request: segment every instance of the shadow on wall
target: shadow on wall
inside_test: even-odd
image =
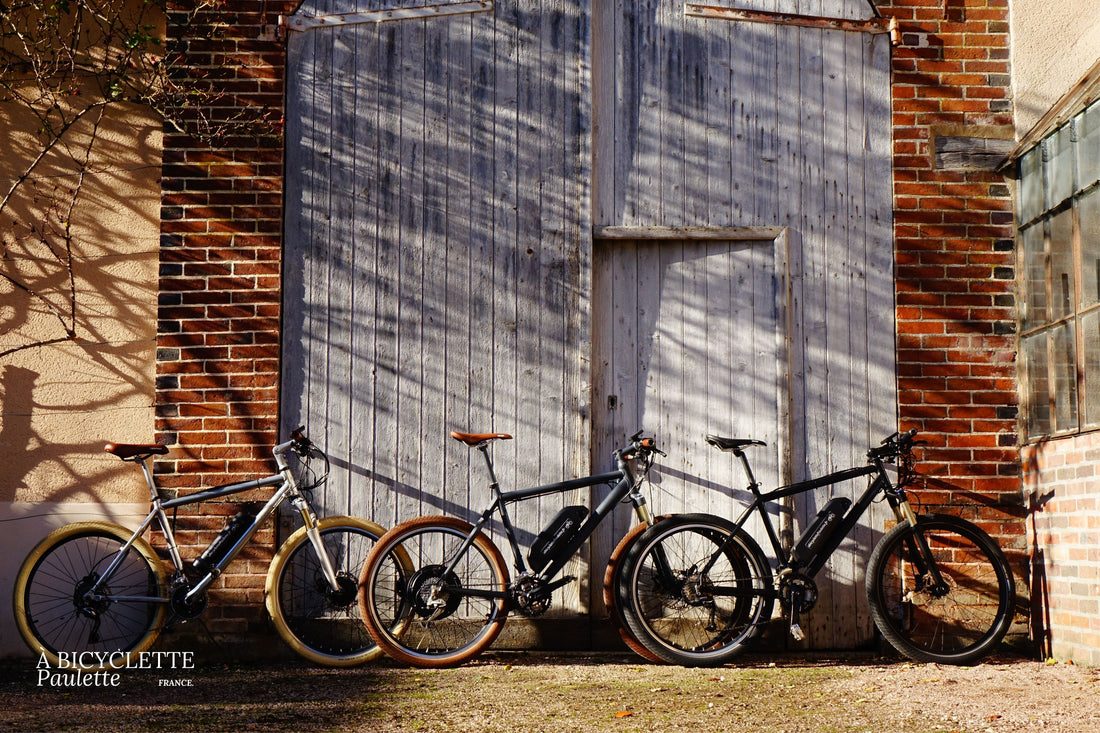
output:
[[[75,521],[103,519],[133,526],[149,500],[139,473],[102,450],[106,442],[148,442],[154,437],[154,387],[160,194],[159,175],[161,128],[151,114],[134,107],[117,109],[100,120],[69,128],[62,143],[45,156],[33,121],[14,104],[0,104],[0,136],[9,146],[0,160],[0,211],[5,227],[0,232],[0,455],[4,456],[0,482],[0,524],[5,551],[0,559],[0,597],[10,599],[12,582],[24,557],[51,529]],[[0,656],[29,653],[15,632],[9,602],[0,609]]]
[[[62,142],[40,158],[42,145],[27,114],[13,104],[0,105],[0,135],[11,142],[11,154],[0,163],[0,184],[5,222],[0,263],[0,397],[0,445],[7,469],[0,478],[0,502],[139,502],[146,496],[143,487],[118,461],[102,453],[105,442],[145,442],[152,439],[160,195],[159,186],[160,126],[151,114],[136,107],[115,109],[101,119],[70,127]],[[72,149],[87,150],[87,161],[74,156]]]
[[[1030,593],[1029,626],[1030,637],[1041,659],[1049,659],[1053,654],[1053,642],[1049,579],[1047,569],[1049,560],[1047,549],[1052,539],[1049,532],[1049,519],[1039,519],[1045,512],[1049,503],[1055,496],[1055,488],[1043,488],[1040,478],[1040,459],[1049,442],[1044,440],[1028,449],[1022,450],[1023,474],[1025,478],[1024,497],[1026,508],[1028,589]]]

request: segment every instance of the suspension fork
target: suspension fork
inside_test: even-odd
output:
[[[887,487],[886,494],[889,503],[898,521],[907,523],[914,531],[904,540],[910,559],[917,571],[917,576],[930,575],[934,589],[941,589],[946,587],[943,576],[934,558],[926,537],[919,529],[918,518],[909,501],[904,488],[892,486],[880,461],[877,461],[881,480],[885,482]]]
[[[307,500],[299,494],[291,500],[292,505],[299,511],[306,529],[306,533],[316,553],[326,580],[333,591],[339,591],[340,589],[336,573],[322,540],[318,527],[317,516]]]

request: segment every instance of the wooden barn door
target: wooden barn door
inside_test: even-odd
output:
[[[648,498],[655,515],[703,511],[731,519],[748,497],[747,482],[740,465],[704,442],[707,433],[731,437],[752,437],[768,444],[751,452],[759,480],[773,487],[780,478],[778,471],[788,438],[787,404],[790,399],[786,318],[788,291],[785,236],[766,230],[755,239],[698,238],[681,240],[674,231],[659,239],[597,239],[593,267],[593,427],[595,460],[605,459],[632,433],[643,428],[667,454],[654,469]],[[621,536],[637,521],[625,510],[605,527],[593,549],[593,565],[602,565]],[[754,522],[749,528],[764,542],[763,529]]]
[[[332,459],[332,475],[317,497],[325,512],[365,516],[387,527],[423,514],[476,515],[488,501],[488,477],[480,454],[449,438],[448,431],[505,432],[516,438],[493,446],[498,478],[506,490],[588,475],[588,254],[590,247],[587,131],[586,4],[567,0],[538,3],[513,0],[425,3],[421,0],[307,0],[288,25],[287,179],[284,290],[282,420],[284,430],[304,422]],[[564,503],[587,503],[588,492],[527,502],[511,510],[521,543],[528,544]],[[581,583],[557,593],[554,612],[576,616],[587,609]],[[580,558],[567,572],[585,578],[589,568]],[[499,526],[493,526],[494,539],[504,548]]]
[[[725,255],[717,243],[700,241],[612,243],[597,239],[594,262],[594,461],[603,459],[616,438],[645,426],[670,448],[657,498],[658,509],[709,511],[736,518],[745,480],[736,464],[701,443],[706,430],[767,440],[770,448],[751,452],[751,461],[765,487],[863,463],[867,449],[896,428],[891,166],[890,41],[865,0],[747,0],[697,4],[661,0],[593,0],[593,222],[597,235],[637,232],[636,237],[774,227],[785,232],[786,272],[775,267],[774,246],[737,244]],[[850,648],[868,642],[873,632],[863,588],[865,562],[889,515],[877,504],[820,575],[818,607],[803,626],[815,648]],[[792,519],[796,535],[833,495],[856,495],[866,484],[854,482],[798,497]],[[863,32],[790,24],[792,14],[853,20]],[[775,321],[776,297],[762,289],[770,280],[790,290],[786,318]],[[788,380],[776,376],[784,355],[761,347],[777,343],[774,333],[786,335]]]

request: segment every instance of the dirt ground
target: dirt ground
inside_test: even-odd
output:
[[[860,731],[871,733],[976,733],[1013,731],[1100,732],[1100,671],[1001,655],[974,667],[946,667],[865,656],[844,658],[748,657],[741,664],[717,669],[690,669],[646,664],[626,654],[489,654],[459,669],[432,671],[402,668],[383,661],[348,670],[317,668],[298,661],[244,665],[194,660],[188,668],[173,670],[128,670],[113,684],[79,687],[40,683],[34,661],[0,661],[0,729],[15,731],[322,731],[402,732],[407,731],[569,731],[691,731],[817,733]]]

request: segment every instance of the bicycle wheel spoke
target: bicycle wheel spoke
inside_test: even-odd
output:
[[[621,593],[626,601],[624,619],[639,640],[656,655],[673,663],[688,665],[720,664],[734,656],[757,635],[770,616],[771,598],[768,594],[770,579],[766,562],[747,536],[723,520],[706,515],[683,515],[660,522],[644,534],[628,557]]]
[[[988,652],[1002,637],[1011,621],[1014,593],[1008,568],[995,544],[973,525],[952,517],[937,517],[918,522],[919,537],[908,525],[896,529],[884,538],[873,554],[868,579],[868,592],[876,622],[891,643],[909,656],[924,661],[967,663]],[[935,573],[920,549],[922,544],[928,548]]]
[[[130,536],[121,528],[101,521],[70,525],[51,534],[29,556],[18,576],[16,586],[18,626],[32,648],[40,648],[52,654],[92,651],[130,651],[147,648],[159,631],[164,615],[164,604],[155,600],[134,600],[161,598],[163,582],[150,547],[138,541],[127,552],[110,577],[102,577]]]
[[[417,666],[452,666],[473,657],[490,644],[499,632],[506,614],[502,595],[507,585],[507,573],[500,554],[482,534],[469,543],[465,541],[472,528],[458,519],[425,517],[402,524],[380,541],[381,550],[373,555],[364,571],[360,600],[371,635],[392,657]],[[498,597],[485,597],[494,592]]]
[[[269,611],[282,638],[301,655],[312,661],[330,666],[349,666],[367,661],[380,653],[363,624],[357,601],[357,581],[362,568],[380,533],[374,526],[356,518],[335,517],[322,520],[319,526],[322,543],[336,576],[336,588],[330,583],[314,547],[304,529],[292,536],[278,554],[270,572]]]

